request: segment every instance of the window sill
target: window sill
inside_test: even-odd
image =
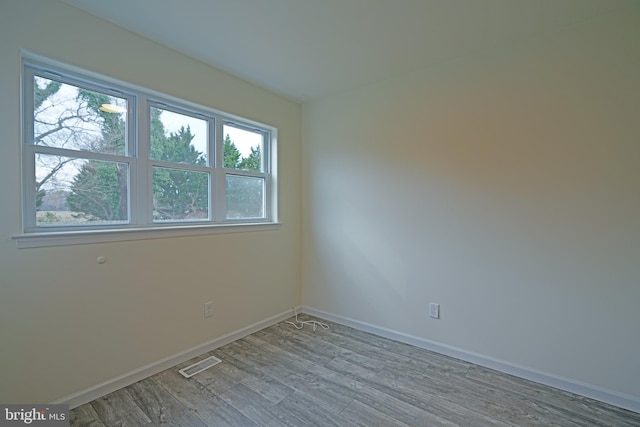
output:
[[[245,232],[277,230],[281,227],[281,223],[241,223],[237,224],[201,225],[144,228],[138,228],[107,230],[97,230],[50,232],[32,233],[13,236],[18,248],[30,248],[88,244],[165,238],[169,238]]]

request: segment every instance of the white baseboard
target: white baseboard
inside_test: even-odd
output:
[[[69,404],[70,408],[74,408],[122,388],[193,358],[241,338],[286,319],[293,315],[292,309],[287,311],[210,341],[191,348],[176,354],[148,364],[134,370],[81,391],[62,397],[51,404]],[[294,308],[299,311],[300,307]]]
[[[316,309],[306,306],[301,306],[302,313],[315,316],[356,329],[432,351],[522,378],[600,401],[632,411],[640,413],[640,398],[624,394],[541,371],[479,354],[403,333]]]

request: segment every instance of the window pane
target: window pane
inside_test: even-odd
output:
[[[119,224],[128,223],[128,195],[129,175],[128,164],[121,163],[72,158],[52,155],[36,154],[35,162],[36,180],[36,222],[38,226],[97,224]]]
[[[235,219],[264,218],[264,178],[233,175],[226,175],[226,215],[227,219]]]
[[[206,165],[207,161],[208,121],[151,106],[150,112],[151,122],[151,144],[150,157],[155,160],[200,165]]]
[[[190,171],[171,168],[153,167],[153,215],[154,221],[207,221],[209,216],[209,173],[205,172]]]
[[[86,89],[42,77],[34,76],[34,144],[52,147],[121,155],[127,155],[127,100],[125,99]]]
[[[264,134],[260,132],[246,130],[227,124],[223,124],[224,146],[224,167],[227,168],[259,172],[264,172],[264,163],[263,158],[264,146]]]

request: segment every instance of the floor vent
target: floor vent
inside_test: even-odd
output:
[[[180,370],[179,371],[184,377],[189,378],[200,372],[201,372],[221,362],[222,361],[214,356],[211,356],[187,367]]]

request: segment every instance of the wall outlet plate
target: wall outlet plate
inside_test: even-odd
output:
[[[213,316],[213,302],[206,302],[204,305],[204,318]]]
[[[439,311],[440,305],[437,303],[430,303],[429,306],[429,315],[430,317],[435,319],[439,319]]]

